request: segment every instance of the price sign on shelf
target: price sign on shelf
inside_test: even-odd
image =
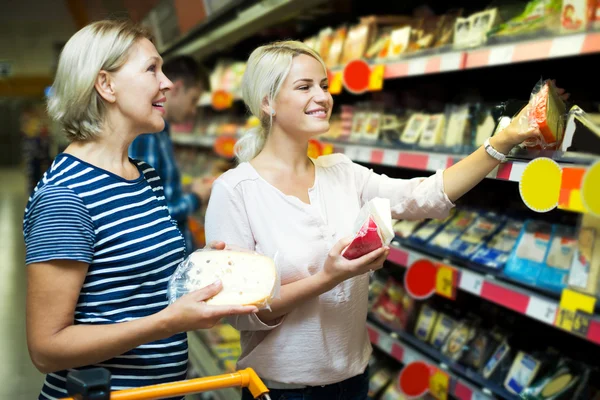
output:
[[[438,400],[447,400],[450,384],[450,378],[448,374],[440,369],[436,368],[431,376],[430,383],[430,394]]]
[[[334,95],[339,94],[341,93],[343,85],[343,72],[341,71],[336,71],[338,72],[333,72],[331,75],[331,81],[329,84],[329,92]]]
[[[456,269],[449,266],[443,264],[439,264],[437,273],[436,278],[436,294],[455,300],[456,296],[456,291],[458,272]]]
[[[585,336],[587,336],[591,318],[594,311],[596,301],[595,297],[573,291],[574,290],[566,289],[562,293],[560,303],[555,322],[556,326],[565,330]]]
[[[379,338],[378,345],[382,350],[388,354],[391,354],[394,341],[391,337],[385,334],[380,334]]]
[[[384,75],[385,69],[385,65],[375,65],[371,70],[369,78],[369,91],[381,91],[383,87]]]

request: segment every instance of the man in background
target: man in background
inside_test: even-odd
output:
[[[210,89],[208,75],[196,62],[193,58],[186,56],[180,56],[166,61],[162,68],[164,73],[173,83],[172,89],[165,94],[167,100],[164,105],[165,128],[161,132],[141,135],[136,138],[130,147],[129,154],[131,158],[142,160],[155,168],[163,183],[166,200],[172,218],[177,221],[178,226],[185,239],[187,255],[191,253],[195,247],[192,235],[188,227],[188,217],[198,210],[202,204],[206,204],[210,195],[212,180],[197,178],[193,181],[189,192],[183,192],[180,173],[176,164],[172,140],[170,134],[170,124],[186,122],[195,116],[198,101],[203,91]]]

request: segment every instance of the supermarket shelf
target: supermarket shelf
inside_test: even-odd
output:
[[[430,364],[439,365],[442,370],[449,374],[450,378],[449,394],[460,400],[479,400],[500,398],[511,400],[519,397],[512,395],[500,386],[486,380],[475,372],[453,362],[437,350],[418,340],[408,333],[390,328],[375,316],[370,315],[367,327],[371,343],[392,357],[405,365],[415,361],[422,361]],[[482,389],[477,388],[471,382],[477,383]]]
[[[265,28],[303,13],[307,9],[316,7],[326,2],[323,0],[261,0],[242,10],[235,10],[235,14],[225,23],[203,32],[194,39],[188,39],[186,44],[178,44],[165,51],[170,57],[180,55],[192,55],[200,59],[225,49],[255,34]]]
[[[214,356],[203,340],[197,332],[189,332],[188,335],[189,355],[190,361],[194,369],[203,376],[210,376],[221,375],[227,373],[218,364]],[[218,400],[238,400],[241,396],[240,390],[232,388],[229,388],[213,392],[213,393]]]
[[[525,62],[596,53],[600,52],[600,32],[588,32],[582,33],[503,44],[492,45],[481,48],[424,55],[416,55],[410,58],[385,63],[384,79],[396,79],[435,73],[447,72]],[[340,72],[342,68],[336,68],[331,72]]]
[[[203,135],[182,134],[172,133],[172,143],[180,145],[185,145],[210,149],[214,147],[215,139],[217,138]]]
[[[498,280],[493,275],[480,273],[454,265],[446,261],[403,246],[398,241],[394,241],[391,246],[388,261],[403,267],[408,267],[418,260],[427,259],[436,262],[442,261],[457,270],[459,275],[457,283],[458,289],[472,294],[531,318],[561,330],[563,329],[555,325],[556,316],[559,310],[559,302],[555,299],[541,295],[527,289],[508,282]],[[587,341],[600,345],[600,319],[596,315],[590,322],[586,336],[576,335]]]
[[[354,161],[387,166],[413,169],[417,170],[434,172],[440,169],[444,169],[449,167],[466,157],[466,155],[454,154],[446,154],[442,153],[400,149],[392,147],[383,147],[376,145],[370,145],[355,143],[344,143],[344,142],[321,139],[322,143],[330,144],[334,146],[334,152],[344,154]],[[509,160],[495,168],[488,174],[487,178],[509,181],[519,182],[527,165],[530,160]],[[585,168],[587,164],[583,162],[581,164],[577,163],[558,163],[563,167],[567,166]]]

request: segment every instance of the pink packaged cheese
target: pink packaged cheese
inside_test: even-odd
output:
[[[386,245],[390,244],[394,236],[391,214],[390,201],[387,199],[375,198],[364,205],[360,211],[358,217],[355,222],[355,235],[353,240],[349,246],[343,251],[342,255],[346,258],[352,260],[360,257]]]

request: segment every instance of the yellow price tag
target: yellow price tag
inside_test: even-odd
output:
[[[438,400],[448,400],[448,395],[450,383],[450,379],[449,375],[440,369],[436,369],[436,370],[432,375],[430,379],[430,394]]]
[[[336,95],[341,93],[343,85],[343,71],[333,72],[332,80],[329,85],[329,91],[332,95]]]
[[[589,327],[590,319],[595,307],[596,298],[582,293],[576,292],[570,289],[564,289],[562,293],[559,308],[555,322],[555,325],[565,330],[586,336]]]
[[[456,298],[457,274],[457,270],[447,265],[439,264],[438,269],[436,276],[436,294],[444,297],[449,298],[454,300]]]
[[[385,69],[385,65],[377,65],[371,68],[371,72],[369,78],[369,91],[381,91],[383,88],[384,75]]]

